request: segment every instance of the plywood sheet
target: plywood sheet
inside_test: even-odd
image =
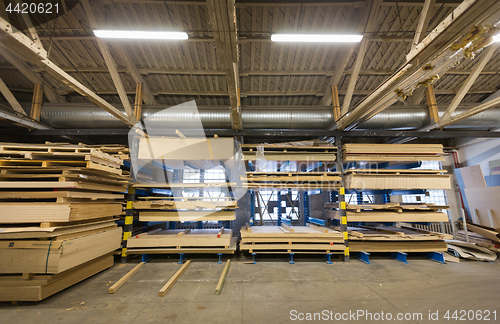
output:
[[[496,187],[472,188],[466,188],[464,189],[470,211],[476,210],[477,222],[481,225],[497,228],[500,228],[500,186]],[[490,218],[488,214],[489,209],[491,212],[491,224],[490,222]]]
[[[486,182],[484,177],[480,166],[478,165],[472,165],[474,166],[464,167],[459,169],[461,173],[464,183],[465,188],[480,188],[487,187]]]

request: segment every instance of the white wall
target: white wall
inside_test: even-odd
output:
[[[496,160],[500,160],[500,139],[492,139],[486,140],[482,139],[478,139],[471,141],[462,141],[462,143],[458,142],[457,144],[459,155],[460,163],[462,167],[470,166],[479,164],[484,176],[490,175],[489,168],[489,161]]]

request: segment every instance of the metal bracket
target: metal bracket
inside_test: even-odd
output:
[[[354,256],[366,264],[371,264],[369,260],[370,253],[362,251],[358,253],[355,253]]]
[[[331,257],[332,254],[331,253],[327,253],[325,257],[324,258],[327,264],[332,264]]]
[[[427,252],[423,254],[425,257],[430,259],[430,260],[444,264],[445,264],[445,261],[444,254],[440,252]]]
[[[184,253],[179,253],[180,259],[181,260],[177,263],[179,264],[183,264],[186,259],[186,258]]]
[[[290,257],[289,263],[291,264],[295,264],[295,262],[293,260],[294,253],[289,253]]]
[[[256,256],[257,254],[256,253],[252,253],[253,260],[252,264],[256,264],[257,263],[256,260]]]
[[[406,264],[408,264],[407,259],[407,254],[403,252],[394,252],[390,255],[398,261],[402,262]]]
[[[150,255],[146,254],[142,254],[141,257],[141,261],[143,262],[147,262],[151,260],[151,259]]]
[[[223,263],[222,260],[222,253],[217,253],[217,254],[219,258],[219,259],[217,263],[218,264],[222,264]]]

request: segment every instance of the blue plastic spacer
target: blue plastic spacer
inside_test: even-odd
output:
[[[222,258],[221,260],[222,256],[222,253],[217,253],[217,254],[219,258],[219,262],[218,260],[217,264],[222,264]]]
[[[293,262],[293,257],[294,253],[290,253],[290,258],[289,263],[291,264],[295,264],[294,260]]]
[[[256,264],[257,263],[256,260],[256,256],[257,254],[256,253],[252,253],[253,259],[253,263],[251,264]]]
[[[332,255],[331,253],[327,253],[325,257],[324,258],[327,264],[332,264],[331,259],[331,255]]]
[[[151,258],[148,254],[142,254],[141,257],[141,261],[144,262],[148,262]]]
[[[407,254],[403,252],[394,252],[390,255],[398,261],[402,262],[406,264],[408,264],[407,259]]]
[[[445,264],[445,261],[444,254],[440,252],[427,252],[423,254],[425,257],[430,259],[430,260],[444,264]]]
[[[185,254],[183,253],[179,253],[180,259],[181,260],[177,263],[179,264],[183,264],[185,260]]]
[[[362,251],[358,253],[355,253],[354,256],[366,264],[371,264],[369,260],[370,253]]]

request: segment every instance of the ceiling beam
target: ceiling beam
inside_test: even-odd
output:
[[[452,101],[443,115],[441,119],[445,120],[451,117],[451,116],[470,89],[482,70],[488,62],[498,47],[498,44],[494,43],[485,49],[481,55],[478,62],[476,62],[472,70],[472,72],[463,83],[460,89],[457,94]]]
[[[130,58],[123,47],[119,44],[113,44],[113,48],[118,52],[122,59],[122,61],[126,67],[126,70],[132,77],[137,84],[142,84],[141,89],[142,89],[143,97],[142,95],[143,100],[146,105],[154,105],[154,98],[149,87],[145,81],[143,77]]]
[[[240,77],[257,76],[278,76],[282,75],[303,76],[326,76],[331,77],[339,75],[339,76],[352,74],[352,69],[346,69],[339,74],[337,69],[323,69],[319,70],[239,70]],[[225,75],[225,70],[196,69],[192,70],[188,69],[149,68],[144,67],[140,67],[135,70],[142,75],[156,74],[175,75]],[[109,73],[108,67],[68,66],[59,66],[64,72],[73,73]],[[361,69],[358,75],[379,76],[390,76],[396,71],[392,69]],[[472,69],[452,69],[447,70],[446,74],[451,75],[468,75],[472,73]],[[484,69],[479,73],[482,75],[495,75],[500,74],[500,69]],[[37,66],[32,68],[26,65],[27,70],[35,74],[45,70]],[[7,64],[0,64],[0,70],[10,70],[17,68]],[[130,73],[126,67],[117,67],[118,73]],[[4,50],[0,48],[0,54]]]
[[[26,36],[13,27],[9,22],[0,17],[0,46],[4,48],[8,48],[14,51],[27,60],[37,65],[44,67],[51,75],[88,99],[88,100],[102,108],[128,125],[134,125],[130,118],[97,95],[61,69],[47,58],[47,52],[34,46],[32,41]]]
[[[0,47],[0,53],[8,62],[12,64],[14,68],[18,70],[27,78],[34,84],[44,84],[44,94],[49,102],[53,103],[62,102],[64,101],[61,98],[56,92],[54,88],[42,79],[41,75],[37,72],[25,62],[21,60],[11,53],[5,48]],[[38,70],[41,71],[41,69]]]
[[[123,106],[129,118],[132,118],[134,115],[129,99],[127,95],[121,79],[117,70],[117,65],[113,57],[110,52],[108,45],[103,39],[97,38],[97,42],[106,65],[108,69]],[[85,11],[87,16],[88,22],[91,28],[96,29],[98,25],[95,18],[90,5],[89,0],[82,0],[81,3]]]
[[[20,115],[3,110],[0,109],[0,120],[5,120],[19,126],[24,127],[29,129],[44,130],[48,130],[52,129],[52,128],[41,123],[31,119],[22,115]]]
[[[434,70],[435,74],[452,66],[454,60],[450,46],[477,24],[490,24],[496,22],[500,16],[500,2],[484,0],[465,0],[449,15],[421,42],[407,55],[407,62],[396,72],[388,78],[350,111],[349,115],[343,117],[330,129],[337,129],[348,130],[353,128],[361,122],[370,118],[385,108],[388,102],[397,100],[398,95],[395,90],[401,87],[405,89],[416,87],[417,83],[428,77],[432,71],[427,71],[421,68],[430,63],[437,65],[437,58],[444,57],[446,62]]]
[[[0,91],[12,108],[15,111],[25,116],[27,116],[26,112],[24,110],[19,103],[2,79],[0,79]]]
[[[426,0],[420,14],[419,20],[412,44],[412,51],[414,48],[418,44],[424,39],[430,20],[432,17],[433,10],[437,0]]]
[[[234,6],[235,0],[207,0],[208,13],[210,18],[211,28],[214,35],[216,46],[216,53],[218,59],[225,71],[226,80],[231,106],[231,117],[232,129],[239,130],[243,129],[240,106],[238,106],[239,98],[238,90],[239,86],[238,57],[238,51],[236,25],[236,11]]]
[[[447,119],[441,119],[437,125],[439,128],[443,128],[455,123],[463,120],[478,114],[491,108],[496,107],[500,105],[500,97],[491,100],[483,103],[464,112],[460,114],[454,116]]]

